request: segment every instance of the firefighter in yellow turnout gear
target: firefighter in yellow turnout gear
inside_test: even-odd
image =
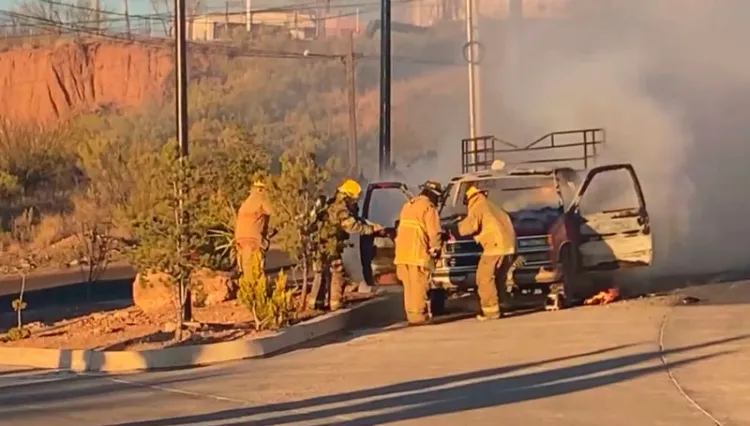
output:
[[[404,291],[404,306],[408,323],[412,325],[424,324],[430,320],[428,313],[428,301],[429,279],[430,273],[434,266],[434,258],[438,257],[441,246],[440,229],[440,223],[437,207],[441,194],[441,188],[439,183],[428,181],[422,187],[420,195],[406,203],[401,210],[395,240],[395,258],[394,262],[398,279],[403,283]]]
[[[242,204],[238,211],[235,230],[235,239],[237,247],[238,264],[241,270],[246,270],[245,264],[255,256],[260,256],[262,269],[265,265],[265,257],[270,245],[268,226],[273,209],[266,193],[266,186],[261,180],[256,180],[252,186],[251,193]]]
[[[507,276],[507,268],[515,252],[516,237],[512,222],[507,212],[490,202],[485,191],[481,191],[473,184],[469,184],[465,194],[464,202],[468,208],[467,216],[454,227],[450,232],[462,236],[473,235],[476,242],[481,245],[483,251],[477,267],[476,278],[481,307],[481,314],[476,317],[480,320],[493,319],[501,317],[499,292],[506,292],[505,287]]]
[[[381,225],[369,223],[356,215],[357,205],[361,192],[361,187],[357,182],[351,179],[347,179],[339,186],[333,199],[326,209],[325,213],[320,220],[327,221],[326,225],[335,228],[335,234],[331,243],[322,259],[320,264],[314,266],[315,276],[311,297],[307,304],[313,305],[320,295],[325,269],[329,269],[330,273],[329,288],[329,306],[332,311],[343,307],[343,296],[345,284],[344,268],[342,254],[351,234],[371,235],[382,232],[385,228]]]

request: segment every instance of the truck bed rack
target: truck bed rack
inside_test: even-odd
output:
[[[594,163],[599,153],[599,147],[605,143],[606,135],[605,130],[601,128],[558,131],[549,133],[524,146],[519,146],[491,135],[462,139],[462,173],[474,172],[490,169],[495,159],[501,159],[509,164],[534,164],[567,163],[565,166],[575,169],[580,169],[581,164],[585,170]],[[513,162],[501,157],[511,154],[544,152],[545,151],[553,151],[550,157],[536,158]],[[580,148],[580,154],[554,156],[554,152],[560,153],[564,148]]]

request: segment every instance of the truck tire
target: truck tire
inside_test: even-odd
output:
[[[428,294],[430,307],[429,308],[432,315],[435,316],[444,315],[446,311],[447,292],[441,288],[429,289]]]
[[[562,282],[563,291],[565,296],[565,307],[569,307],[581,298],[581,275],[579,272],[576,258],[574,253],[570,246],[565,246],[561,252]]]

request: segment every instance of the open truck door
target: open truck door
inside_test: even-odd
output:
[[[381,225],[387,228],[395,227],[402,207],[407,202],[414,197],[404,182],[378,182],[369,184],[365,192],[362,211],[362,218]],[[361,235],[360,240],[360,253],[364,278],[369,285],[375,284],[376,280],[385,279],[389,276],[393,276],[395,281],[395,268],[393,264],[395,253],[394,241],[390,238]]]
[[[587,174],[569,207],[568,213],[571,220],[571,237],[577,241],[580,266],[585,270],[606,270],[651,265],[653,258],[653,244],[649,218],[641,186],[634,168],[629,164],[614,164],[592,168]],[[612,185],[611,179],[616,178],[619,185]]]

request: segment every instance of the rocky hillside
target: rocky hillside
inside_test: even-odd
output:
[[[30,122],[49,123],[68,118],[77,113],[90,111],[109,106],[137,106],[147,100],[164,95],[165,81],[172,69],[171,52],[167,49],[103,42],[74,42],[66,41],[53,46],[31,49],[15,49],[0,53],[0,117],[20,122]]]

